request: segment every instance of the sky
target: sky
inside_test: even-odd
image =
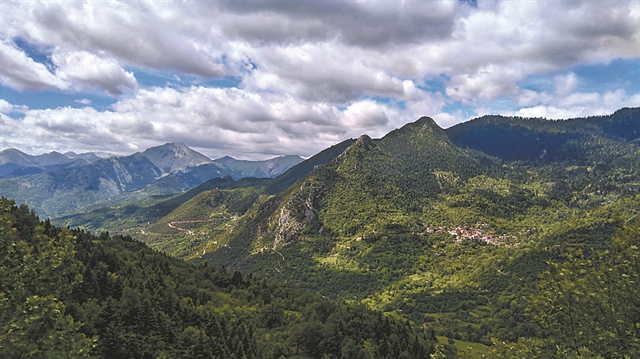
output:
[[[33,155],[52,151],[105,152],[124,155],[169,142],[180,142],[214,159],[224,156],[257,160],[287,154],[310,156],[338,142],[365,134],[376,138],[423,116],[430,116],[443,128],[487,114],[496,114],[557,119],[610,114],[623,107],[640,107],[640,0],[532,1],[434,1],[253,0],[247,1],[1,1],[0,6],[0,149],[15,148]]]

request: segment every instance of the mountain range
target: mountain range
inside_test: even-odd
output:
[[[126,207],[131,219],[126,226],[116,220],[118,208],[105,209],[101,216],[66,218],[64,224],[93,223],[88,227],[123,231],[161,251],[198,263],[208,263],[290,283],[347,303],[358,303],[432,327],[440,335],[470,343],[492,344],[491,338],[509,342],[541,335],[531,317],[524,315],[540,277],[547,270],[549,261],[560,260],[572,247],[592,251],[607,249],[620,226],[637,222],[640,210],[640,108],[624,108],[611,115],[561,121],[487,116],[443,130],[427,116],[375,140],[366,135],[341,143],[302,162],[274,179],[222,179],[204,183],[177,201],[173,199]],[[165,216],[150,217],[154,212]]]
[[[242,271],[263,282],[279,282],[313,292],[350,307],[365,306],[378,312],[380,323],[389,318],[405,318],[407,327],[420,328],[442,343],[430,348],[432,355],[443,358],[530,357],[636,357],[639,353],[640,323],[637,261],[640,208],[640,108],[624,108],[611,115],[557,121],[487,115],[444,130],[426,116],[376,139],[365,135],[339,143],[297,164],[275,178],[240,177],[237,173],[248,173],[247,164],[227,158],[209,162],[179,146],[135,154],[118,163],[122,179],[130,168],[149,168],[124,183],[127,192],[136,184],[154,180],[142,190],[186,183],[213,168],[227,168],[237,162],[236,174],[205,180],[185,192],[162,196],[151,196],[123,202],[53,219],[52,223],[104,232],[99,237],[109,239],[109,232],[133,238],[166,255],[181,258],[199,266]],[[308,338],[327,338],[321,323],[301,322],[306,351],[312,358],[320,344]],[[294,309],[270,311],[258,327],[276,317],[301,318]],[[270,298],[253,293],[244,297],[259,307]],[[341,347],[343,358],[348,343],[333,343],[333,348]],[[288,358],[295,355],[290,342]]]
[[[15,177],[54,171],[59,169],[85,165],[95,162],[102,159],[93,153],[77,154],[70,152],[63,154],[54,151],[49,153],[36,156],[32,156],[24,153],[16,149],[10,148],[0,152],[0,178]]]
[[[90,208],[124,203],[154,195],[169,195],[182,192],[210,179],[219,177],[230,176],[237,179],[249,176],[260,177],[274,177],[303,160],[297,156],[282,156],[263,161],[240,161],[227,156],[217,160],[212,160],[180,143],[169,143],[127,156],[115,156],[107,158],[101,158],[95,154],[87,153],[79,155],[73,153],[61,154],[56,152],[32,157],[15,149],[8,149],[0,152],[0,166],[2,177],[0,181],[0,192],[3,196],[13,198],[22,203],[26,203],[43,216],[56,216],[84,211]]]

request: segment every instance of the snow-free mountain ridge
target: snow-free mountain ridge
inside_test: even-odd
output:
[[[3,196],[14,198],[19,202],[27,204],[42,216],[57,216],[74,213],[100,204],[111,205],[124,203],[154,195],[168,195],[185,191],[212,178],[231,176],[237,179],[250,176],[255,177],[274,177],[303,160],[296,156],[277,157],[266,161],[241,161],[226,159],[223,164],[217,164],[207,157],[181,143],[169,143],[127,156],[115,156],[103,159],[93,154],[83,154],[70,157],[56,152],[38,156],[31,156],[14,149],[8,149],[0,152],[0,191]]]

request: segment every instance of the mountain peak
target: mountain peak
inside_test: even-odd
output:
[[[143,152],[162,151],[173,151],[174,153],[179,152],[186,152],[190,150],[192,150],[183,143],[179,142],[169,142],[171,143],[166,143],[162,145],[149,148]]]
[[[421,125],[427,125],[431,127],[441,128],[440,127],[433,119],[427,116],[422,116],[416,121],[412,124]]]
[[[417,144],[419,143],[430,144],[449,145],[450,142],[444,130],[430,117],[423,116],[416,121],[405,125],[404,126],[389,133],[381,139],[381,142],[386,145],[396,142],[399,142],[395,144],[404,146],[409,143]]]
[[[160,146],[152,147],[142,152],[142,155],[146,157],[165,174],[183,170],[188,167],[192,167],[213,162],[209,158],[200,153],[189,148],[183,143],[167,143]]]
[[[236,159],[230,156],[226,155],[222,157],[214,160],[214,162],[218,162],[222,163],[233,162],[237,161]]]
[[[25,156],[29,156],[29,155],[15,148],[8,148],[6,149],[1,151],[0,154],[1,155],[12,155]]]
[[[364,144],[373,140],[371,138],[369,135],[365,134],[362,134],[356,141],[356,143],[360,143]]]
[[[32,156],[29,155],[17,149],[13,148],[9,148],[0,152],[0,164],[9,163],[17,163],[23,165],[29,165],[33,163]]]

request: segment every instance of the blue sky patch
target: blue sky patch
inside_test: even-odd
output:
[[[199,76],[180,73],[163,71],[164,72],[144,70],[137,68],[128,68],[127,70],[133,73],[140,87],[188,87],[193,85],[220,88],[225,88],[238,87],[241,82],[241,78],[229,76],[217,79],[205,79]]]
[[[53,73],[56,67],[54,63],[52,62],[49,49],[46,48],[44,49],[32,44],[20,37],[17,37],[12,39],[16,46],[23,51],[33,60],[46,66],[49,71]]]
[[[43,109],[65,107],[81,108],[87,106],[84,102],[90,101],[89,105],[99,111],[106,110],[119,99],[109,96],[90,92],[76,93],[72,93],[55,90],[45,90],[34,92],[22,92],[14,90],[4,85],[0,85],[0,97],[13,105],[26,106],[30,109]]]
[[[576,75],[578,81],[575,92],[589,93],[594,92],[603,93],[609,91],[614,91],[620,89],[624,89],[627,94],[633,94],[640,93],[640,59],[616,59],[607,64],[594,64],[577,66],[564,72],[560,72],[540,75],[531,75],[517,85],[520,87],[538,92],[555,93],[555,78],[559,76],[565,76],[572,72]]]
[[[437,76],[428,77],[424,79],[424,84],[417,87],[427,92],[439,92],[443,94],[447,93],[446,92],[446,84],[450,79],[447,75],[441,74]]]
[[[577,90],[581,92],[594,92],[613,91],[622,88],[629,94],[636,93],[640,93],[640,57],[633,59],[616,59],[607,64],[584,65],[576,67],[572,70],[577,76],[579,81]]]
[[[446,113],[458,113],[462,114],[465,119],[470,119],[476,116],[476,111],[477,107],[472,105],[465,105],[460,101],[456,101],[454,102],[449,102],[444,105],[442,110]]]

